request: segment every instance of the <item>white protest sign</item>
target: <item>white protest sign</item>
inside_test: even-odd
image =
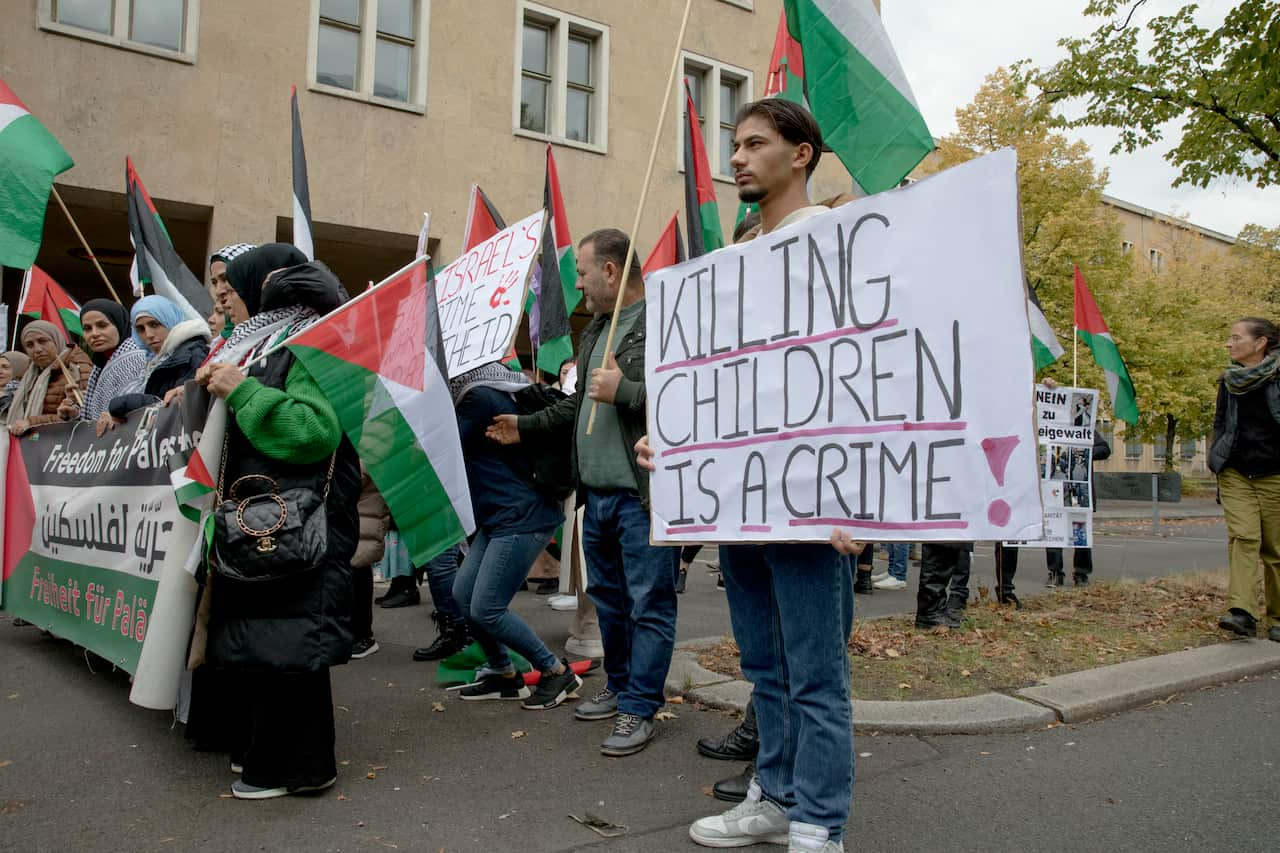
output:
[[[512,225],[465,253],[437,275],[436,286],[443,340],[450,379],[486,363],[500,360],[508,353],[522,314],[529,271],[538,251],[544,213],[540,211]]]
[[[824,541],[838,525],[869,541],[999,540],[1040,536],[1042,520],[1033,418],[1033,370],[1022,267],[1015,155],[1006,149],[904,188],[859,200],[756,238],[653,273],[646,278],[648,424],[657,466],[651,480],[652,538],[655,542]]]
[[[1093,389],[1036,385],[1038,454],[1044,516],[1044,535],[1026,540],[1005,542],[1012,547],[1091,547],[1093,506],[1092,481],[1092,459],[1098,392]]]

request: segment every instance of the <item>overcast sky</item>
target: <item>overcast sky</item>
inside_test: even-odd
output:
[[[924,0],[881,0],[883,19],[932,133],[939,137],[955,131],[955,109],[969,103],[987,74],[1022,57],[1047,66],[1066,54],[1056,43],[1062,37],[1088,35],[1101,21],[1081,15],[1087,0],[986,0],[979,2]],[[1096,163],[1109,169],[1109,194],[1132,203],[1164,212],[1188,215],[1193,223],[1235,236],[1246,223],[1258,223],[1270,228],[1280,225],[1280,187],[1261,190],[1242,182],[1222,178],[1206,189],[1170,186],[1177,172],[1162,156],[1169,146],[1141,149],[1133,155],[1108,153],[1117,138],[1114,130],[1089,128],[1069,133],[1089,143]],[[1201,0],[1201,25],[1214,26],[1234,4],[1229,0]],[[1181,0],[1149,0],[1155,14],[1167,14],[1182,6]],[[1167,131],[1166,140],[1177,141],[1181,122]]]

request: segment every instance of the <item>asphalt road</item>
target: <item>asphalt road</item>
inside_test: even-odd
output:
[[[692,749],[695,738],[725,731],[733,722],[720,713],[675,705],[649,750],[626,759],[604,759],[596,749],[609,724],[574,722],[568,708],[532,713],[506,703],[463,703],[433,684],[433,666],[410,662],[410,651],[431,635],[426,605],[376,613],[381,653],[334,671],[340,777],[337,787],[319,796],[250,803],[225,798],[231,779],[224,756],[189,752],[170,716],[129,706],[125,675],[90,671],[78,649],[0,617],[0,851],[295,850],[315,851],[693,850],[685,835],[689,821],[720,808],[702,789],[738,766],[700,758]],[[1269,849],[1280,827],[1271,787],[1280,758],[1280,680],[1275,675],[1190,695],[1103,721],[1022,735],[932,738],[859,736],[857,782],[849,850],[1044,850]],[[1223,564],[1222,528],[1199,525],[1173,540],[1110,536],[1100,540],[1097,575],[1128,577]],[[711,636],[728,630],[722,597],[705,573],[694,576],[681,603],[681,637]],[[564,638],[568,621],[530,594],[521,594],[516,604],[553,644]],[[605,842],[567,817],[589,811],[630,828],[625,836]],[[864,615],[909,608],[912,599],[905,591],[860,598]],[[990,557],[980,549],[974,579],[990,578]],[[1034,558],[1025,561],[1028,592],[1041,580]]]

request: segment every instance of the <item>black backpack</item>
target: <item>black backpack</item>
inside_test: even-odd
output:
[[[556,501],[564,501],[575,489],[572,467],[573,442],[561,440],[522,436],[521,444],[526,448],[530,484],[536,491]],[[566,399],[567,395],[547,385],[539,384],[530,384],[512,395],[519,413],[523,415],[532,414],[554,405]]]

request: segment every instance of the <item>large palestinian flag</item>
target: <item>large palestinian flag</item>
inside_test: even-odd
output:
[[[791,41],[801,46],[803,72],[798,75],[825,142],[868,195],[896,187],[935,146],[873,0],[783,0],[789,41],[785,44],[787,80],[782,83],[782,92],[792,85],[791,77],[795,72]]]
[[[698,116],[687,81],[685,81],[686,107],[686,125],[684,137],[684,176],[687,225],[689,235],[688,248],[690,257],[696,257],[724,246],[715,191]]]
[[[135,250],[135,258],[130,271],[135,296],[143,296],[147,284],[156,293],[169,299],[179,306],[188,318],[203,320],[213,312],[212,297],[202,283],[187,267],[178,255],[151,198],[139,178],[130,157],[126,160],[126,180],[130,237]]]
[[[415,566],[419,567],[475,530],[459,435],[445,371],[433,279],[415,273],[421,259],[284,342],[311,373],[338,414],[343,427],[389,507]]]
[[[65,330],[77,336],[83,335],[79,314],[80,306],[62,287],[38,266],[32,266],[26,273],[19,305],[19,313],[38,319],[45,319],[56,323],[60,321]],[[56,309],[57,317],[50,317],[51,309]]]
[[[0,80],[0,265],[23,269],[31,267],[37,256],[41,242],[46,209],[55,176],[73,167],[73,161],[56,139],[33,115],[7,84]]]
[[[582,297],[576,286],[576,259],[556,167],[552,153],[552,146],[548,143],[546,153],[546,176],[544,184],[544,207],[546,214],[541,251],[540,281],[536,301],[530,293],[530,336],[536,351],[536,367],[556,376],[562,363],[573,356],[572,333],[569,319]]]

